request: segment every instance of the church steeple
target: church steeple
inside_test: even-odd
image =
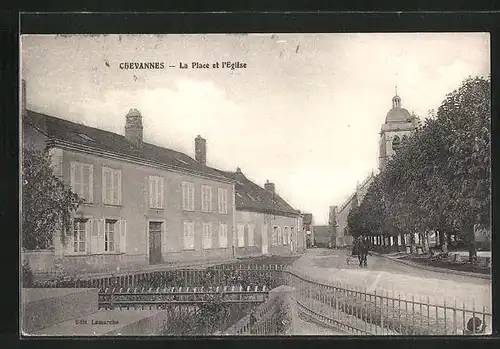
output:
[[[395,87],[395,95],[392,99],[392,108],[401,108],[401,98],[398,96],[397,91],[397,84]]]

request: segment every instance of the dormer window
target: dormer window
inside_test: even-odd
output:
[[[82,133],[77,134],[82,138],[86,140],[91,142],[95,142],[95,140],[88,136]]]

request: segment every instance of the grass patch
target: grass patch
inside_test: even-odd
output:
[[[477,273],[487,275],[491,274],[491,268],[483,264],[470,263],[469,261],[464,261],[458,262],[446,259],[435,259],[431,257],[426,256],[422,257],[414,256],[405,256],[400,259],[413,262],[421,265],[453,270],[460,271]]]

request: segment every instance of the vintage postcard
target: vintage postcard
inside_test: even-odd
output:
[[[21,248],[21,335],[26,336],[156,336],[405,335],[483,335],[492,333],[491,263],[491,187],[490,155],[491,121],[490,38],[488,33],[387,33],[155,35],[22,35],[20,40]]]

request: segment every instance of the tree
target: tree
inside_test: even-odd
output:
[[[83,200],[76,194],[72,192],[68,186],[53,174],[48,153],[29,146],[23,149],[22,170],[22,247],[29,250],[45,249],[52,246],[54,234],[58,229],[61,233],[61,241],[65,244],[65,236],[64,231],[69,231],[71,227],[71,220],[72,214]]]
[[[477,224],[481,226],[490,226],[491,166],[490,154],[491,148],[491,85],[490,81],[479,77],[466,79],[459,89],[449,94],[438,110],[437,117],[439,124],[448,131],[445,135],[445,140],[448,145],[449,156],[444,169],[448,175],[448,186],[447,190],[450,204],[446,211],[451,226],[457,228],[466,236],[469,243],[469,261],[475,260],[477,256],[475,241],[474,226]]]

